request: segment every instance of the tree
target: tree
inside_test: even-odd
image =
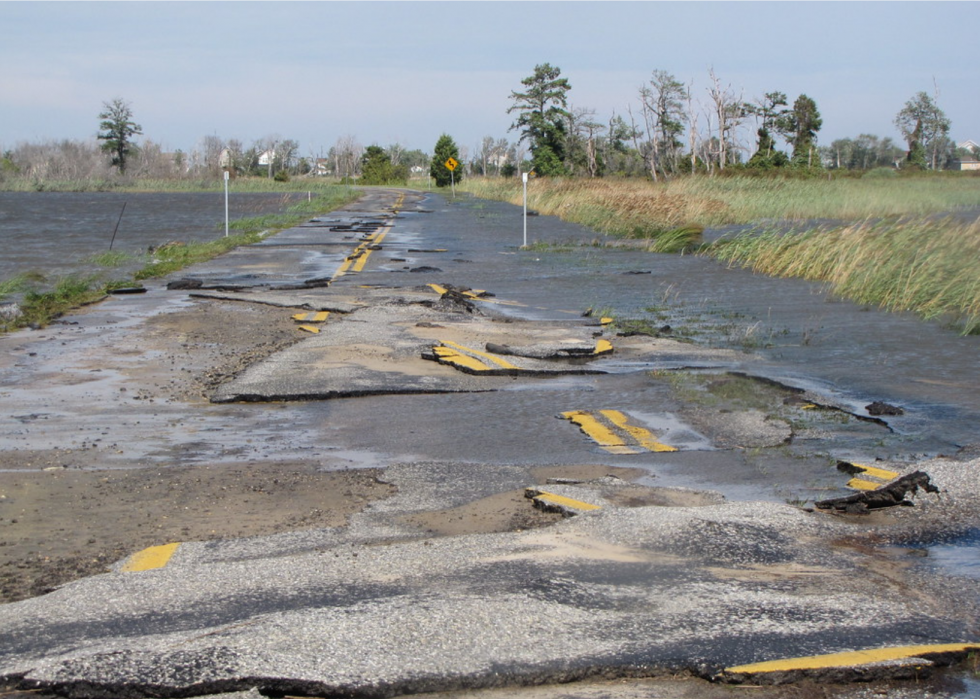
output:
[[[723,88],[712,67],[708,72],[713,86],[707,89],[714,106],[714,115],[717,120],[717,137],[716,144],[719,169],[723,170],[729,160],[736,161],[737,157],[730,157],[735,147],[734,139],[736,130],[747,116],[748,112],[740,94],[736,95],[730,85]]]
[[[820,167],[821,163],[816,147],[816,135],[822,126],[822,121],[815,101],[802,93],[794,103],[793,107],[780,121],[780,127],[784,136],[793,147],[792,164],[796,167]]]
[[[941,152],[946,146],[951,123],[943,111],[925,92],[919,92],[909,100],[896,116],[894,122],[908,145],[907,162],[911,165],[925,168],[930,162],[932,167],[936,169]]]
[[[401,165],[396,165],[392,163],[391,153],[376,145],[372,145],[367,147],[362,158],[360,184],[369,185],[379,185],[406,184],[408,179],[408,167]]]
[[[571,88],[567,80],[560,77],[561,69],[547,63],[536,66],[534,74],[522,80],[526,92],[512,92],[510,96],[514,103],[508,110],[508,114],[517,111],[518,117],[509,130],[521,130],[520,142],[527,141],[531,151],[533,168],[540,176],[559,176],[565,174],[566,142],[567,138],[566,123],[571,116],[568,110],[567,95]]]
[[[334,173],[344,180],[349,180],[357,175],[363,149],[354,136],[348,135],[338,138],[335,145],[330,151],[329,156],[333,162]]]
[[[654,70],[650,82],[650,87],[644,86],[639,89],[648,140],[646,158],[649,172],[656,182],[658,169],[665,175],[677,171],[678,158],[682,144],[679,139],[684,130],[684,124],[687,118],[683,101],[688,97],[685,85],[668,72],[661,70]]]
[[[598,144],[599,132],[606,127],[595,120],[595,110],[580,108],[572,108],[567,121],[566,134],[566,157],[564,165],[567,174],[576,175],[585,174],[591,177],[599,176],[603,168],[603,164],[598,153]]]
[[[451,157],[458,162],[460,158],[459,150],[453,139],[447,134],[442,134],[435,145],[433,157],[430,164],[430,176],[434,179],[438,187],[447,187],[454,181],[459,183],[463,177],[462,167],[458,167],[452,172],[445,164]]]
[[[747,113],[756,117],[761,122],[757,132],[758,142],[756,153],[748,161],[748,166],[762,168],[781,167],[789,163],[785,154],[775,149],[775,140],[772,134],[778,130],[778,125],[786,115],[787,98],[784,93],[776,91],[768,93],[754,103],[746,104]]]
[[[102,146],[103,151],[111,154],[112,165],[118,168],[121,174],[125,171],[126,161],[133,147],[131,140],[133,136],[142,134],[142,127],[132,120],[133,115],[130,105],[121,99],[117,98],[109,102],[103,102],[104,111],[99,114],[101,121],[97,139],[105,142]]]

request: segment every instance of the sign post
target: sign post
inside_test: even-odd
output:
[[[223,178],[224,180],[225,214],[225,237],[229,237],[229,210],[228,201],[229,179],[229,172],[225,169]]]
[[[450,170],[451,176],[451,183],[453,198],[455,198],[454,171],[458,165],[458,161],[454,158],[450,156],[444,163],[445,167]]]
[[[527,172],[522,173],[523,189],[523,247],[527,248],[527,187],[529,176]]]

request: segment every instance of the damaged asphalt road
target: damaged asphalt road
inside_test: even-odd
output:
[[[260,471],[288,458],[328,471],[364,469],[381,488],[338,522],[284,525],[254,535],[160,540],[117,561],[110,571],[69,582],[46,594],[0,606],[0,677],[13,685],[77,697],[189,696],[255,689],[272,694],[376,697],[600,679],[689,675],[721,683],[921,677],[980,648],[980,605],[974,582],[917,565],[912,543],[978,526],[980,491],[976,456],[924,458],[844,475],[832,464],[835,439],[859,446],[888,438],[889,422],[857,415],[833,398],[756,375],[753,355],[648,335],[623,336],[581,308],[541,305],[525,282],[527,260],[475,208],[412,192],[374,189],[359,203],[179,275],[196,283],[113,300],[103,308],[34,342],[28,336],[0,338],[21,353],[5,367],[2,396],[21,419],[3,421],[4,455],[50,452],[66,445],[66,428],[84,435],[78,470],[174,468],[233,459]],[[205,402],[178,390],[147,392],[165,353],[147,321],[228,303],[280,310],[289,323],[275,344],[251,344],[249,361],[210,371]],[[805,506],[817,496],[846,496],[848,477],[893,477],[922,470],[939,492],[917,494],[913,507],[891,508],[860,516],[827,514]],[[898,647],[914,650],[807,666],[752,667],[769,660]],[[576,227],[547,221],[558,240],[595,237]],[[112,312],[118,319],[102,329],[91,320]],[[191,346],[194,337],[183,325],[177,347]],[[495,524],[471,524],[490,511],[500,513]],[[19,473],[43,479],[26,464]]]

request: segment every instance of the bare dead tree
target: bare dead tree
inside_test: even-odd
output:
[[[729,145],[735,145],[736,131],[745,119],[747,114],[741,94],[736,94],[730,84],[724,88],[711,67],[709,74],[712,83],[711,87],[707,88],[714,108],[714,113],[717,120],[718,155],[719,169],[724,169],[729,159]]]
[[[687,116],[689,128],[688,135],[692,174],[696,172],[698,141],[698,113],[695,105],[693,96],[694,92],[694,82],[692,81],[687,90],[687,96],[686,100],[687,110]]]

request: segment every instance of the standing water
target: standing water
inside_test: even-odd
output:
[[[88,260],[94,255],[112,250],[131,255],[140,255],[155,247],[174,241],[197,242],[212,240],[224,234],[224,192],[201,193],[119,193],[0,192],[0,282],[24,272],[38,272],[48,278],[75,273],[87,274],[99,270]],[[231,220],[280,212],[289,205],[307,197],[304,193],[232,193],[229,197],[229,215]]]

